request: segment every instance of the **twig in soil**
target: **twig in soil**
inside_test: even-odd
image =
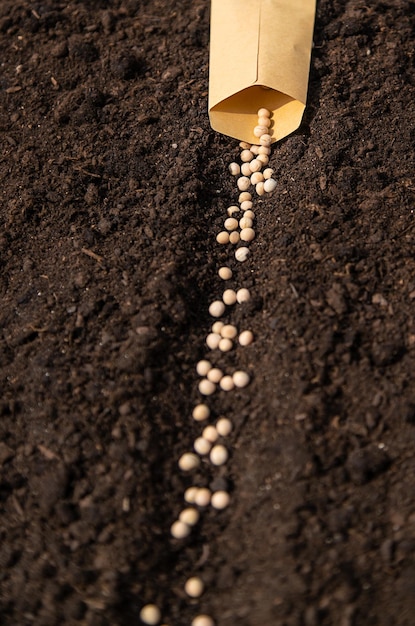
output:
[[[48,460],[54,460],[59,458],[58,455],[53,452],[53,451],[46,447],[41,444],[40,443],[37,447],[40,453]]]
[[[78,171],[88,176],[90,176],[96,178],[101,178],[101,175],[96,174],[79,167],[73,167],[74,171]]]
[[[103,258],[92,251],[86,248],[81,248],[81,252],[93,259],[97,261],[98,263],[102,263],[103,259]]]

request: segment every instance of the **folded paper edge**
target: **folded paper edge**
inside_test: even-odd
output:
[[[222,29],[222,38],[212,37],[212,31],[216,28],[223,29],[223,24],[220,19],[226,14],[228,24],[232,12],[240,8],[242,0],[212,0],[211,58],[214,62],[210,69],[208,110],[212,129],[229,136],[252,143],[258,140],[253,135],[252,130],[256,123],[256,112],[259,106],[266,106],[273,111],[274,121],[274,141],[277,141],[297,130],[301,123],[306,104],[310,64],[312,37],[315,13],[315,0],[288,0],[289,4],[284,5],[278,0],[251,0],[246,6],[258,20],[258,28],[254,29],[257,35],[257,43],[255,63],[244,67],[240,76],[235,76],[232,59],[239,50],[227,45],[225,50],[230,52],[231,58],[227,57],[223,47],[224,33]],[[303,31],[303,38],[298,41],[292,36],[283,45],[279,44],[276,52],[273,27],[270,17],[276,11],[295,26],[298,22]],[[286,74],[280,67],[291,66],[294,74],[284,78]],[[247,29],[251,38],[251,48],[254,43],[254,35],[249,25]],[[266,51],[269,47],[273,53],[267,56]],[[233,32],[234,23],[230,27],[231,37]],[[217,56],[220,48],[223,57]],[[253,95],[258,96],[258,100],[253,99]],[[252,25],[253,19],[248,24]],[[267,92],[269,97],[264,97]]]
[[[253,134],[253,129],[257,123],[257,111],[259,106],[263,106],[272,111],[273,129],[273,142],[278,141],[295,131],[300,126],[305,108],[305,104],[287,94],[271,89],[266,86],[254,84],[225,99],[213,106],[209,111],[210,122],[213,129],[228,136],[251,143],[258,143],[258,139]]]

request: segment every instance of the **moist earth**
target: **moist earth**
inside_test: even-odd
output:
[[[412,626],[415,622],[415,506],[414,497],[415,391],[413,380],[415,347],[414,168],[414,1],[322,0],[318,3],[307,107],[301,128],[274,147],[271,162],[279,186],[272,196],[255,200],[257,236],[247,262],[239,265],[215,237],[238,194],[227,165],[239,156],[238,142],[210,130],[207,112],[209,25],[209,3],[199,0],[26,1],[2,0],[0,7],[1,230],[0,235],[0,622],[6,626],[130,626],[138,623],[141,606],[152,601],[161,607],[165,624],[185,626],[201,611],[213,615],[218,626]],[[214,358],[217,365],[251,372],[252,384],[244,390],[217,393],[210,402],[214,419],[224,414],[234,422],[227,467],[212,469],[206,462],[192,478],[179,472],[177,460],[201,431],[190,415],[198,397],[195,363],[209,354],[204,342],[212,322],[206,310],[225,288],[216,271],[228,261],[236,273],[229,286],[250,288],[253,298],[233,310],[226,319],[255,332],[254,344]],[[231,506],[223,512],[207,511],[189,540],[171,540],[169,528],[183,506],[183,491],[192,483],[231,490]],[[207,590],[199,601],[187,600],[182,585],[191,574],[203,576]]]

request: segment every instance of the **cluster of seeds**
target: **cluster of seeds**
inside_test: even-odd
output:
[[[212,326],[211,331],[206,338],[206,345],[211,350],[219,349],[222,352],[228,352],[234,347],[234,343],[237,342],[242,346],[246,346],[253,342],[253,334],[251,331],[245,330],[238,334],[238,330],[233,324],[225,324],[221,321],[217,321]],[[203,376],[204,375],[198,371],[199,375]],[[241,291],[249,291],[247,290],[238,290]],[[214,375],[212,372],[210,376]]]
[[[259,141],[259,145],[254,145],[244,142],[239,143],[242,150],[240,155],[241,165],[235,162],[229,164],[229,170],[232,175],[238,177],[237,182],[237,187],[244,195],[252,185],[254,187],[257,195],[261,196],[274,191],[277,185],[276,181],[272,177],[274,173],[273,169],[268,167],[272,140],[271,129],[272,123],[270,111],[264,107],[258,110],[258,124],[254,129],[254,135]],[[244,202],[251,203],[252,199],[249,193]],[[246,205],[241,210],[248,210],[253,207]]]
[[[252,296],[247,288],[225,289],[220,297],[210,304],[209,313],[215,320],[204,342],[213,355],[196,363],[196,372],[199,377],[198,390],[204,399],[195,405],[192,412],[193,421],[202,425],[202,430],[193,443],[193,449],[182,454],[178,461],[179,470],[189,475],[204,464],[216,468],[227,464],[230,452],[225,442],[234,429],[231,420],[221,415],[214,423],[209,423],[213,416],[206,399],[218,390],[227,392],[248,387],[251,375],[238,369],[228,373],[213,363],[216,352],[227,353],[237,346],[248,347],[254,340],[253,332],[247,328],[241,331],[234,325],[221,320],[230,307],[249,301]],[[268,167],[272,141],[271,130],[272,124],[270,111],[262,107],[258,112],[258,125],[253,129],[259,145],[253,145],[241,142],[240,164],[231,162],[229,169],[232,175],[238,176],[237,185],[240,192],[237,205],[228,207],[222,230],[217,234],[216,239],[219,244],[239,245],[235,251],[235,259],[240,262],[245,262],[250,253],[248,244],[255,239],[253,202],[249,187],[253,185],[258,196],[274,191],[277,183],[272,177],[274,170]],[[216,490],[192,485],[184,491],[184,506],[170,528],[172,539],[179,541],[185,540],[200,521],[203,512],[209,508],[219,511],[226,509],[232,501],[229,492],[223,488]],[[205,584],[200,576],[191,576],[184,584],[184,593],[194,601],[201,597],[205,590]],[[161,619],[161,612],[154,604],[143,606],[140,615],[141,622],[150,626],[159,626]],[[209,615],[201,614],[192,619],[191,626],[214,626],[214,621]],[[223,265],[218,271],[219,277],[225,282],[235,277],[231,268]]]

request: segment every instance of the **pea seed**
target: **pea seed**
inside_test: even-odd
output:
[[[234,325],[229,324],[222,326],[221,332],[221,336],[224,338],[233,339],[236,337],[238,332],[237,329]],[[235,303],[236,301],[236,294],[234,291],[235,295]]]
[[[266,108],[260,108],[257,113],[258,117],[258,118],[263,117],[270,118],[271,114],[270,110],[269,110]]]
[[[242,175],[245,176],[250,176],[250,175],[252,172],[250,167],[251,163],[250,162],[246,162],[244,163],[243,163],[240,169]],[[253,162],[252,160],[251,162]]]
[[[242,140],[239,144],[239,146],[241,149],[248,150],[251,148],[251,144],[243,141]]]
[[[252,145],[250,149],[251,151],[254,155],[255,157],[258,154],[259,146],[254,144],[255,145]]]
[[[204,590],[204,584],[202,580],[198,577],[192,577],[187,580],[184,587],[185,591],[187,595],[193,598],[198,598],[203,594]]]
[[[202,437],[198,437],[194,442],[194,448],[197,453],[202,456],[206,455],[210,452],[212,445],[211,443]]]
[[[259,149],[259,155],[264,155],[269,156],[271,153],[271,148],[267,146],[260,146]]]
[[[264,179],[268,179],[271,178],[274,173],[274,170],[271,168],[266,168],[263,172]]]
[[[240,191],[245,191],[249,188],[251,183],[249,178],[245,176],[241,176],[243,177],[239,177],[237,181],[237,186]]]
[[[232,271],[230,268],[226,267],[221,267],[218,271],[218,273],[219,277],[223,280],[228,280],[232,278]]]
[[[257,125],[259,126],[254,127],[253,133],[255,137],[260,138],[265,135],[268,134],[268,126],[261,126]]]
[[[242,211],[246,211],[252,209],[253,205],[252,201],[243,201],[240,206]]]
[[[190,507],[181,511],[180,515],[179,516],[179,521],[180,521],[186,524],[191,527],[197,524],[198,520],[199,522],[200,515],[198,510],[192,507]]]
[[[207,488],[198,488],[195,497],[195,504],[196,504],[201,507],[205,507],[209,505],[210,503],[211,497],[211,493],[209,489]]]
[[[232,231],[237,229],[238,227],[238,220],[232,217],[230,217],[226,219],[224,223],[224,226],[227,231]]]
[[[276,189],[277,185],[277,181],[275,179],[271,178],[270,178],[266,180],[264,184],[264,191],[268,193],[272,193]]]
[[[216,241],[220,244],[225,244],[229,243],[229,233],[225,231],[220,231],[216,237]]]
[[[192,626],[215,626],[214,621],[211,617],[207,615],[202,614],[197,616],[192,620],[191,625]]]
[[[242,288],[238,290],[236,294],[237,302],[240,303],[246,302],[250,300],[250,293],[248,289],[246,288]]]
[[[253,220],[255,217],[255,213],[251,210],[246,210],[243,215],[244,218],[247,218]]]
[[[272,138],[271,135],[267,134],[263,134],[259,139],[259,143],[263,146],[269,147],[270,146],[272,142]]]
[[[200,464],[200,458],[193,453],[184,453],[180,458],[178,462],[179,468],[183,471],[190,471],[197,468]]]
[[[262,169],[263,165],[262,162],[258,159],[254,159],[249,163],[250,173],[253,173],[258,172]]]
[[[214,426],[210,425],[208,426],[207,426],[203,429],[202,436],[208,441],[214,444],[217,440],[219,435],[218,434],[217,430]]]
[[[196,366],[196,370],[199,376],[205,376],[212,367],[212,364],[207,360],[202,360],[198,362]]]
[[[240,210],[240,208],[238,206],[234,205],[231,206],[227,208],[227,213],[229,217],[232,217],[233,214],[239,212]]]
[[[240,238],[239,232],[235,231],[232,231],[229,236],[229,240],[231,244],[235,245],[239,242]]]
[[[224,314],[225,310],[225,304],[221,301],[217,300],[217,301],[212,302],[210,306],[209,307],[209,312],[212,317],[220,317]]]
[[[249,249],[250,248],[244,247],[239,247],[235,252],[235,257],[237,261],[241,262],[245,262],[250,254]]]
[[[209,349],[214,350],[217,348],[221,338],[220,334],[216,333],[209,333],[207,337],[206,338],[206,344]]]
[[[263,154],[259,154],[258,156],[258,160],[260,160],[263,165],[264,166],[268,165],[269,161],[269,157],[267,155]]]
[[[206,404],[200,403],[195,406],[192,413],[193,419],[198,422],[200,421],[204,421],[209,418],[210,414],[210,410],[208,406]]]
[[[239,222],[239,226],[241,229],[242,230],[247,228],[251,228],[253,224],[253,220],[247,217],[242,217]]]
[[[250,381],[250,377],[249,376],[246,372],[242,371],[235,371],[233,375],[233,379],[235,386],[239,388],[243,388],[247,386],[248,385]]]
[[[263,116],[259,116],[258,119],[258,126],[269,128],[271,125],[271,119],[270,121],[269,117]]]
[[[262,182],[258,182],[255,187],[257,195],[261,196],[265,194],[264,185],[264,183]]]
[[[252,241],[255,237],[255,232],[252,228],[248,227],[241,230],[240,235],[240,239],[243,241],[248,242]]]
[[[229,504],[230,502],[230,498],[229,494],[225,491],[217,491],[212,495],[211,499],[211,503],[212,507],[218,510],[222,510],[226,508]]]
[[[216,425],[216,429],[219,435],[223,437],[227,437],[232,431],[232,422],[227,418],[221,418],[217,421]]]
[[[223,371],[218,368],[211,368],[207,374],[207,379],[216,384],[220,382],[220,381],[223,376]]]
[[[233,289],[228,289],[223,292],[223,302],[227,305],[231,305],[235,304],[237,300],[236,297],[236,293]],[[222,334],[223,326],[220,332],[221,336]]]
[[[245,346],[249,345],[253,342],[254,338],[252,331],[248,330],[247,330],[240,333],[238,340],[241,346]]]
[[[254,157],[254,156],[250,149],[246,149],[241,152],[240,157],[242,162],[247,162],[251,161]]]
[[[176,520],[172,525],[170,531],[172,536],[177,539],[182,539],[187,537],[190,535],[191,529],[189,525],[179,520]]]
[[[216,389],[216,385],[207,379],[202,379],[199,383],[198,387],[199,391],[202,395],[209,396],[213,394],[214,393]],[[218,348],[220,346],[220,342],[219,341],[219,345]]]
[[[235,388],[234,382],[232,376],[226,375],[221,380],[219,384],[220,388],[224,391],[230,391]]]
[[[250,178],[251,184],[255,185],[259,183],[264,181],[264,177],[262,173],[258,171],[258,172],[253,173]]]
[[[198,488],[196,486],[192,486],[192,487],[187,488],[184,494],[184,499],[187,503],[192,504],[196,503],[195,502],[195,496],[197,492]]]
[[[156,605],[152,604],[148,604],[143,607],[140,612],[140,618],[143,623],[149,626],[155,626],[160,623],[161,617],[161,613],[159,609]],[[203,623],[195,625],[198,626],[203,626]]]
[[[240,193],[238,198],[238,202],[241,203],[245,201],[251,201],[252,199],[252,194],[246,191],[241,193]]]
[[[229,171],[231,175],[236,176],[240,174],[240,167],[238,163],[232,162],[229,166]]]
[[[215,333],[220,334],[220,332],[223,326],[224,326],[224,322],[217,320],[219,321],[215,321],[212,325],[212,332]]]
[[[233,344],[231,340],[226,338],[222,338],[219,343],[218,347],[221,352],[227,352],[231,350],[233,346]]]
[[[228,452],[225,446],[219,444],[214,446],[211,450],[210,455],[210,460],[213,465],[218,466],[224,465],[228,459]]]

